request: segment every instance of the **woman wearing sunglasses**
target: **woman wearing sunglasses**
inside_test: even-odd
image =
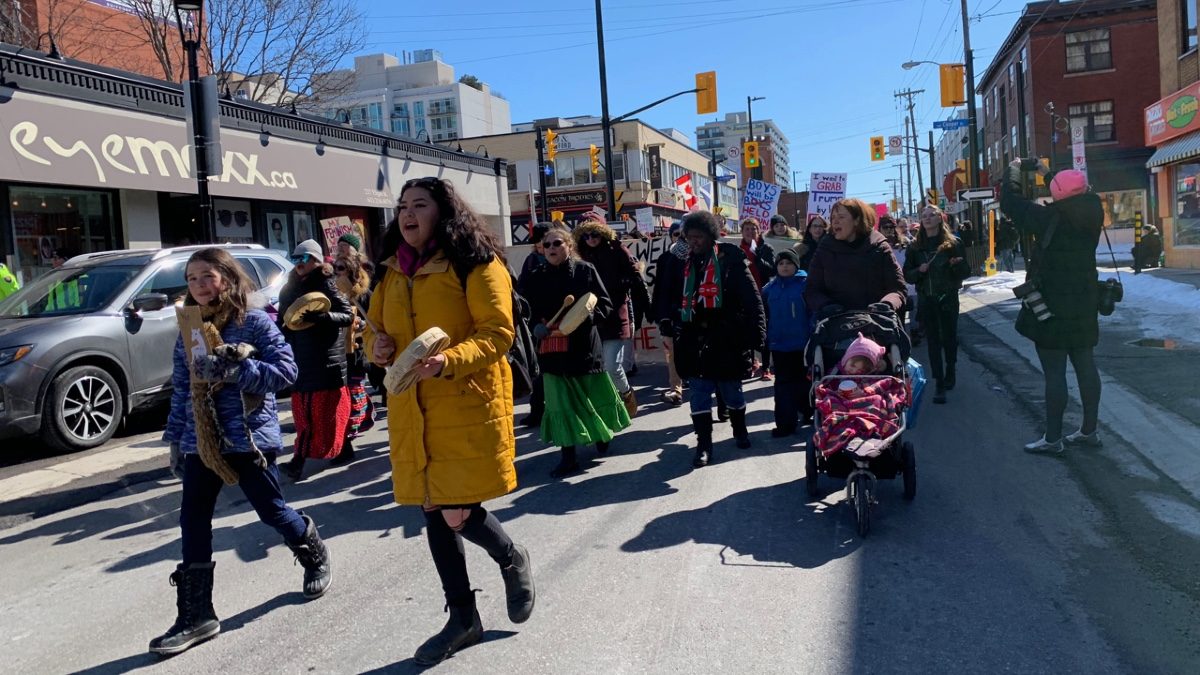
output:
[[[292,347],[300,371],[292,391],[292,408],[296,435],[294,457],[281,468],[294,482],[302,479],[304,466],[307,459],[333,459],[342,452],[344,440],[344,432],[350,413],[350,400],[346,389],[347,355],[345,329],[352,323],[349,301],[336,289],[333,266],[325,263],[320,245],[315,240],[309,239],[300,243],[293,252],[292,260],[294,267],[280,294],[280,317],[285,316],[290,306],[308,293],[320,293],[330,301],[329,311],[308,311],[303,318],[308,327],[295,330],[282,325],[284,337]]]
[[[605,366],[631,418],[636,415],[637,407],[636,397],[624,367],[626,341],[633,337],[629,303],[635,284],[644,283],[634,257],[627,247],[617,240],[617,235],[607,224],[594,220],[588,220],[576,227],[573,233],[574,249],[582,260],[594,266],[612,302],[613,311],[602,318],[597,325],[601,339]]]
[[[414,662],[428,667],[481,640],[483,632],[464,552],[463,538],[484,549],[498,566],[505,586],[508,616],[514,624],[526,621],[534,609],[535,591],[528,551],[510,538],[498,520],[481,504],[516,489],[513,376],[505,356],[515,339],[512,282],[500,247],[487,223],[460,198],[450,182],[432,177],[407,181],[402,188],[395,215],[384,236],[381,250],[392,252],[369,308],[366,348],[376,366],[390,366],[403,348],[425,331],[437,326],[450,337],[447,349],[424,359],[416,369],[417,384],[388,397],[388,422],[394,498],[398,504],[419,505],[423,509],[428,543],[450,615],[444,627],[416,650]]]

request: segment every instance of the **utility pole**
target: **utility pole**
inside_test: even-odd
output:
[[[900,194],[902,197],[905,193],[904,166],[897,164],[896,166],[899,176],[898,181],[900,185]],[[905,212],[911,214],[910,205],[906,204]],[[911,193],[910,195],[910,201],[911,199]]]
[[[968,164],[969,187],[979,187],[980,177],[978,138],[978,125],[975,98],[975,83],[973,63],[973,53],[970,43],[970,33],[967,0],[961,0],[961,8],[963,28],[964,58],[966,85],[966,93],[969,123],[968,127],[970,160]],[[973,200],[969,205],[972,223],[977,227],[981,224],[981,203]]]
[[[917,94],[924,93],[924,90],[915,90],[907,89],[907,90],[895,93],[893,98],[899,98],[903,97],[907,99],[907,103],[908,115],[906,119],[906,130],[911,126],[911,131],[906,134],[905,146],[909,145],[911,140],[911,146],[914,160],[916,164],[918,184],[918,194],[920,199],[924,199],[925,194],[921,169],[921,165],[917,151],[917,133],[915,121],[913,97]],[[933,179],[931,173],[931,184]]]
[[[911,146],[908,141],[908,133],[909,119],[905,116],[905,159],[907,178],[905,182],[907,186],[906,212],[912,213],[914,208],[911,186],[912,173]]]
[[[612,169],[611,124],[608,103],[604,36],[603,38],[602,0],[595,0],[596,28],[597,34],[602,120],[603,148],[604,152],[606,185],[608,208],[608,219],[612,221],[617,220],[615,190],[615,183]]]
[[[549,222],[547,206],[547,175],[544,155],[545,145],[541,126],[536,129],[536,148],[538,152],[538,162],[539,192],[541,204],[541,221],[545,222]],[[536,221],[534,204],[530,203],[530,215],[531,223]]]
[[[928,134],[929,148],[929,168],[930,174],[931,190],[937,190],[937,184],[935,164],[935,149],[933,131],[929,130]]]
[[[712,197],[714,210],[720,205],[719,192],[720,185],[717,179],[718,169],[717,151],[715,148],[711,150],[710,171],[710,178],[712,186]]]

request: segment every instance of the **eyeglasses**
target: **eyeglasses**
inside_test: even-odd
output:
[[[894,226],[885,226],[880,229],[885,232],[888,231],[896,231],[896,227]]]
[[[344,264],[336,264],[334,267],[335,271],[340,272],[346,272],[349,268]]]
[[[681,233],[677,231],[675,232],[671,232],[670,235],[671,238],[679,238],[681,235]]]
[[[291,256],[291,262],[297,265],[306,263],[310,261],[311,257],[308,253],[300,256]]]
[[[543,241],[542,244],[544,248],[559,248],[565,246],[565,241],[560,239],[560,240],[547,241]]]
[[[428,188],[440,184],[441,179],[434,177],[423,177],[421,178],[411,179],[405,182],[401,190],[406,189],[414,186]]]
[[[582,237],[585,239],[598,239],[602,237],[601,233],[595,232],[589,232]]]

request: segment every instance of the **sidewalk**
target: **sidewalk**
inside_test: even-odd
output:
[[[1095,351],[1103,385],[1100,413],[1101,424],[1108,433],[1119,437],[1196,498],[1200,500],[1200,396],[1196,396],[1200,364],[1200,271],[1154,269],[1135,275],[1123,268],[1121,274],[1126,296],[1112,316],[1100,317],[1101,339]],[[1016,332],[1015,321],[1020,305],[1010,289],[1024,280],[1023,272],[969,279],[962,295],[962,313],[1011,348],[1040,372],[1040,366],[1033,343]],[[1078,392],[1072,372],[1067,374],[1072,398],[1078,403]],[[1112,268],[1101,268],[1101,278],[1116,277]]]

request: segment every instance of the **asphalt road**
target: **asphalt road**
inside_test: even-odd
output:
[[[860,540],[838,484],[827,480],[824,500],[807,502],[799,440],[770,439],[770,389],[762,382],[750,386],[753,449],[737,451],[724,424],[718,427],[717,464],[692,471],[690,427],[686,408],[665,408],[654,400],[612,447],[612,454],[564,482],[547,479],[557,453],[526,434],[519,441],[520,490],[488,505],[532,554],[539,594],[533,619],[518,627],[507,622],[500,574],[482,551],[467,546],[487,638],[437,669],[449,673],[903,673],[926,672],[1188,673],[1200,659],[1199,533],[1165,520],[1151,504],[1195,506],[1125,447],[1053,458],[1027,456],[1018,449],[1036,424],[1021,366],[1005,348],[964,321],[964,335],[987,368],[963,358],[958,387],[945,407],[926,402],[919,425],[909,436],[918,448],[920,487],[915,502],[901,500],[899,480],[883,484],[870,537]],[[146,643],[174,619],[174,591],[166,582],[178,554],[178,482],[161,477],[127,484],[101,498],[0,530],[0,574],[9,581],[0,625],[7,671],[40,673],[195,672],[413,672],[412,651],[444,622],[440,591],[422,534],[420,513],[391,503],[384,429],[363,442],[363,458],[348,467],[326,470],[286,490],[293,504],[314,516],[332,549],[336,581],[327,597],[306,603],[299,594],[302,572],[272,531],[259,523],[236,489],[223,492],[215,523],[217,610],[224,630],[217,639],[165,662],[146,653]],[[635,384],[649,386],[662,373],[646,368]]]

